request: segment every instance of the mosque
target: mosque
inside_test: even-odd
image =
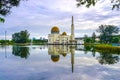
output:
[[[66,31],[65,33],[64,31],[61,35],[60,33],[60,29],[56,26],[52,27],[51,32],[51,34],[48,34],[48,44],[75,44],[76,43],[75,39],[74,35],[75,37],[74,32],[74,19],[72,15],[72,19],[71,30],[71,35],[67,35]]]

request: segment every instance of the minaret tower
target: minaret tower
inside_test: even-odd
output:
[[[72,15],[72,19],[71,30],[71,40],[74,40],[74,19]]]

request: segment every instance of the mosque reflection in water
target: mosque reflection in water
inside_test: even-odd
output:
[[[52,45],[50,46],[48,46],[48,54],[51,55],[51,60],[54,62],[58,62],[60,58],[60,55],[64,56],[65,58],[67,54],[71,54],[71,64],[72,68],[71,66],[72,70],[73,73],[74,69],[74,60],[75,50],[75,46],[74,45],[70,46],[64,46],[60,45],[62,46]]]

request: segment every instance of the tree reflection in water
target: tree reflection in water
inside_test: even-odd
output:
[[[89,50],[90,52],[92,47],[88,45],[86,46],[84,46],[84,53],[87,54],[88,52]]]
[[[13,46],[12,49],[12,54],[16,56],[21,56],[19,57],[27,59],[30,54],[29,51],[29,47],[16,46]]]
[[[114,54],[102,52],[101,51],[100,56],[97,57],[98,60],[100,64],[114,64],[118,62],[119,60],[119,56],[118,56]]]
[[[108,52],[100,51],[102,52],[97,52],[94,47],[93,45],[86,45],[85,44],[84,49],[80,49],[79,47],[76,49],[79,50],[84,50],[84,53],[87,54],[89,52],[87,51],[92,52],[92,56],[95,57],[96,57],[96,58],[100,64],[114,64],[118,62],[119,62],[120,59],[118,54],[116,53],[113,54]],[[97,57],[96,55],[96,51],[99,55]],[[78,48],[79,48],[79,49],[78,49]]]
[[[95,49],[93,45],[88,45],[84,46],[84,53],[87,54],[89,50],[90,51],[91,51],[94,58],[95,56]]]

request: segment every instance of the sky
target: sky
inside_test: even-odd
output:
[[[120,11],[118,10],[112,10],[110,0],[100,0],[96,5],[89,8],[84,7],[86,6],[77,7],[76,4],[77,4],[76,0],[30,0],[26,1],[22,1],[18,7],[16,7],[12,8],[11,12],[9,15],[5,16],[5,20],[7,20],[3,23],[0,23],[0,39],[4,39],[5,31],[7,31],[7,39],[11,39],[13,34],[16,32],[20,32],[22,30],[28,30],[30,34],[30,38],[38,38],[43,37],[47,38],[48,34],[50,34],[52,26],[58,26],[60,30],[60,33],[66,31],[68,35],[70,35],[71,25],[71,17],[74,16],[75,33],[75,37],[83,37],[86,33],[86,35],[91,36],[94,31],[97,35],[100,33],[97,33],[96,30],[101,24],[112,25],[118,26],[120,29]]]

